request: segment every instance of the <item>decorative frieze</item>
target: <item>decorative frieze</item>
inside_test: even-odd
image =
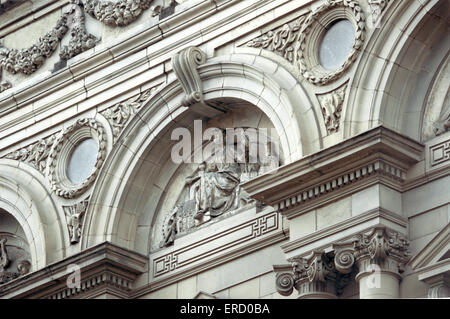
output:
[[[438,166],[450,161],[450,139],[431,146],[429,149],[430,155],[430,161],[431,159],[430,166],[433,167]]]
[[[5,158],[21,161],[26,163],[38,170],[43,174],[45,174],[46,166],[47,159],[50,153],[51,147],[55,140],[55,134],[48,137],[41,139],[37,142],[13,152],[6,155]]]
[[[157,277],[168,274],[177,270],[182,270],[194,265],[201,260],[207,260],[210,256],[218,255],[231,249],[236,249],[240,246],[258,238],[271,234],[279,230],[280,224],[278,213],[272,211],[232,227],[201,239],[195,242],[195,244],[191,244],[177,248],[167,253],[154,255],[152,262],[152,267],[153,277]]]
[[[206,54],[200,49],[196,47],[189,47],[177,53],[172,58],[172,66],[176,75],[182,86],[185,96],[182,102],[183,106],[189,106],[196,103],[203,103],[203,89],[201,80],[197,70],[197,66],[204,64],[206,61]]]
[[[135,21],[144,11],[150,7],[152,0],[120,0],[116,1],[94,0],[72,0],[77,3],[81,1],[85,12],[104,24],[111,26],[125,26]]]
[[[296,206],[303,205],[310,201],[326,195],[330,195],[334,191],[340,190],[354,183],[367,178],[375,176],[386,177],[398,182],[403,182],[406,176],[406,171],[402,168],[383,160],[375,160],[375,161],[368,163],[327,180],[305,189],[301,191],[296,195],[282,200],[274,204],[274,207],[280,211],[284,211],[292,208]]]
[[[332,134],[338,131],[340,126],[342,109],[343,107],[346,89],[347,89],[347,84],[331,92],[324,94],[318,95],[318,97],[321,107],[322,114],[324,118],[324,122],[328,132],[328,134]]]
[[[84,200],[73,205],[69,206],[63,206],[66,215],[66,219],[69,232],[70,240],[70,244],[74,244],[78,243],[81,237],[81,233],[83,222],[84,216],[88,206],[89,201],[89,197]]]

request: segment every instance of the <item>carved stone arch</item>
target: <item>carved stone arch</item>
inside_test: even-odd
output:
[[[433,77],[442,60],[448,52],[448,41],[442,40],[448,33],[447,21],[449,9],[448,2],[440,0],[429,0],[424,2],[416,1],[391,1],[381,21],[380,27],[371,31],[364,47],[364,53],[358,63],[355,74],[349,83],[350,87],[349,95],[343,115],[344,138],[348,138],[378,125],[383,125],[419,140],[421,133],[421,121],[423,117],[423,110],[428,89],[432,82]]]
[[[43,177],[35,173],[33,168],[14,160],[4,159],[0,159],[0,207],[13,216],[21,226],[25,234],[29,246],[31,258],[31,270],[37,270],[57,261],[62,260],[66,255],[66,244],[68,240],[68,236],[67,227],[64,227],[64,213],[58,210],[45,185]]]
[[[81,242],[82,250],[104,241],[108,241],[148,255],[151,224],[156,210],[155,206],[177,166],[165,167],[166,173],[158,175],[163,169],[157,163],[166,163],[170,155],[170,144],[160,139],[163,135],[180,125],[192,125],[193,118],[200,118],[182,104],[184,96],[182,88],[178,80],[173,80],[153,94],[127,126],[106,160],[97,180],[86,215]],[[239,99],[257,107],[271,119],[281,137],[281,148],[284,152],[284,159],[288,163],[308,154],[317,151],[321,148],[319,125],[311,103],[301,87],[293,76],[282,67],[265,58],[247,55],[232,55],[208,60],[197,69],[203,84],[203,96],[205,101],[230,98]],[[152,203],[147,205],[142,204],[143,198]],[[152,176],[150,182],[147,177],[156,171],[156,175]]]

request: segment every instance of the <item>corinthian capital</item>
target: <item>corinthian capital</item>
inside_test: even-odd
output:
[[[349,274],[352,270],[354,265],[358,265],[359,273],[369,271],[374,264],[386,271],[390,271],[396,273],[403,271],[403,265],[409,260],[409,252],[408,250],[409,242],[404,236],[397,232],[383,227],[377,227],[367,232],[357,235],[349,241],[333,245],[335,257],[334,259],[335,267],[338,271],[344,274]]]

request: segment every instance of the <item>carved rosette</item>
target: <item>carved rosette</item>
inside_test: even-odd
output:
[[[81,0],[85,12],[92,16],[92,17],[105,24],[111,26],[125,26],[135,21],[144,11],[150,7],[152,0],[121,0],[115,1],[93,0]],[[79,2],[80,0],[74,0],[75,3]]]
[[[172,65],[175,73],[180,82],[185,93],[185,96],[182,102],[183,105],[188,106],[197,103],[203,103],[203,92],[202,83],[199,75],[197,69],[198,66],[204,64],[206,61],[206,54],[197,47],[189,47],[172,56]]]
[[[306,79],[311,83],[315,85],[324,85],[339,78],[351,65],[356,59],[360,52],[365,39],[365,20],[363,11],[359,5],[358,2],[349,0],[329,0],[312,12],[306,19],[302,27],[299,39],[299,43],[297,53],[298,57],[297,64],[302,75]],[[309,35],[314,27],[318,26],[321,16],[332,10],[337,10],[340,8],[345,10],[348,9],[352,14],[352,18],[356,27],[354,44],[345,62],[337,69],[331,72],[318,72],[314,69],[314,65],[311,65],[310,56],[308,48],[308,43],[310,43]]]
[[[78,119],[73,125],[72,125],[62,130],[52,146],[49,157],[48,179],[52,189],[57,195],[67,199],[74,198],[82,194],[93,184],[104,161],[106,156],[107,139],[102,124],[91,118]],[[83,183],[76,185],[69,185],[64,180],[64,175],[67,156],[71,149],[69,139],[75,134],[84,128],[87,128],[89,132],[94,131],[96,136],[92,136],[98,141],[98,152],[96,162],[90,175]]]

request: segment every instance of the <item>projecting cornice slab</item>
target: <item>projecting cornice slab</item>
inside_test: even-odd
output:
[[[288,216],[293,207],[307,206],[321,198],[322,203],[325,198],[331,196],[335,193],[351,192],[356,185],[360,188],[362,183],[380,182],[388,186],[401,191],[406,178],[406,173],[410,166],[424,159],[424,145],[386,128],[380,126],[329,148],[303,158],[297,161],[281,167],[277,170],[269,172],[242,185],[245,190],[254,198],[266,204],[271,205]]]
[[[85,298],[93,297],[103,293],[107,293],[126,298],[131,290],[133,283],[137,276],[147,271],[147,257],[114,245],[107,241],[75,255],[69,257],[60,262],[55,263],[37,271],[29,273],[18,280],[14,280],[0,287],[0,298],[58,299],[71,298],[81,295]],[[67,283],[69,276],[75,276],[77,268],[80,272],[79,287],[68,287]]]

